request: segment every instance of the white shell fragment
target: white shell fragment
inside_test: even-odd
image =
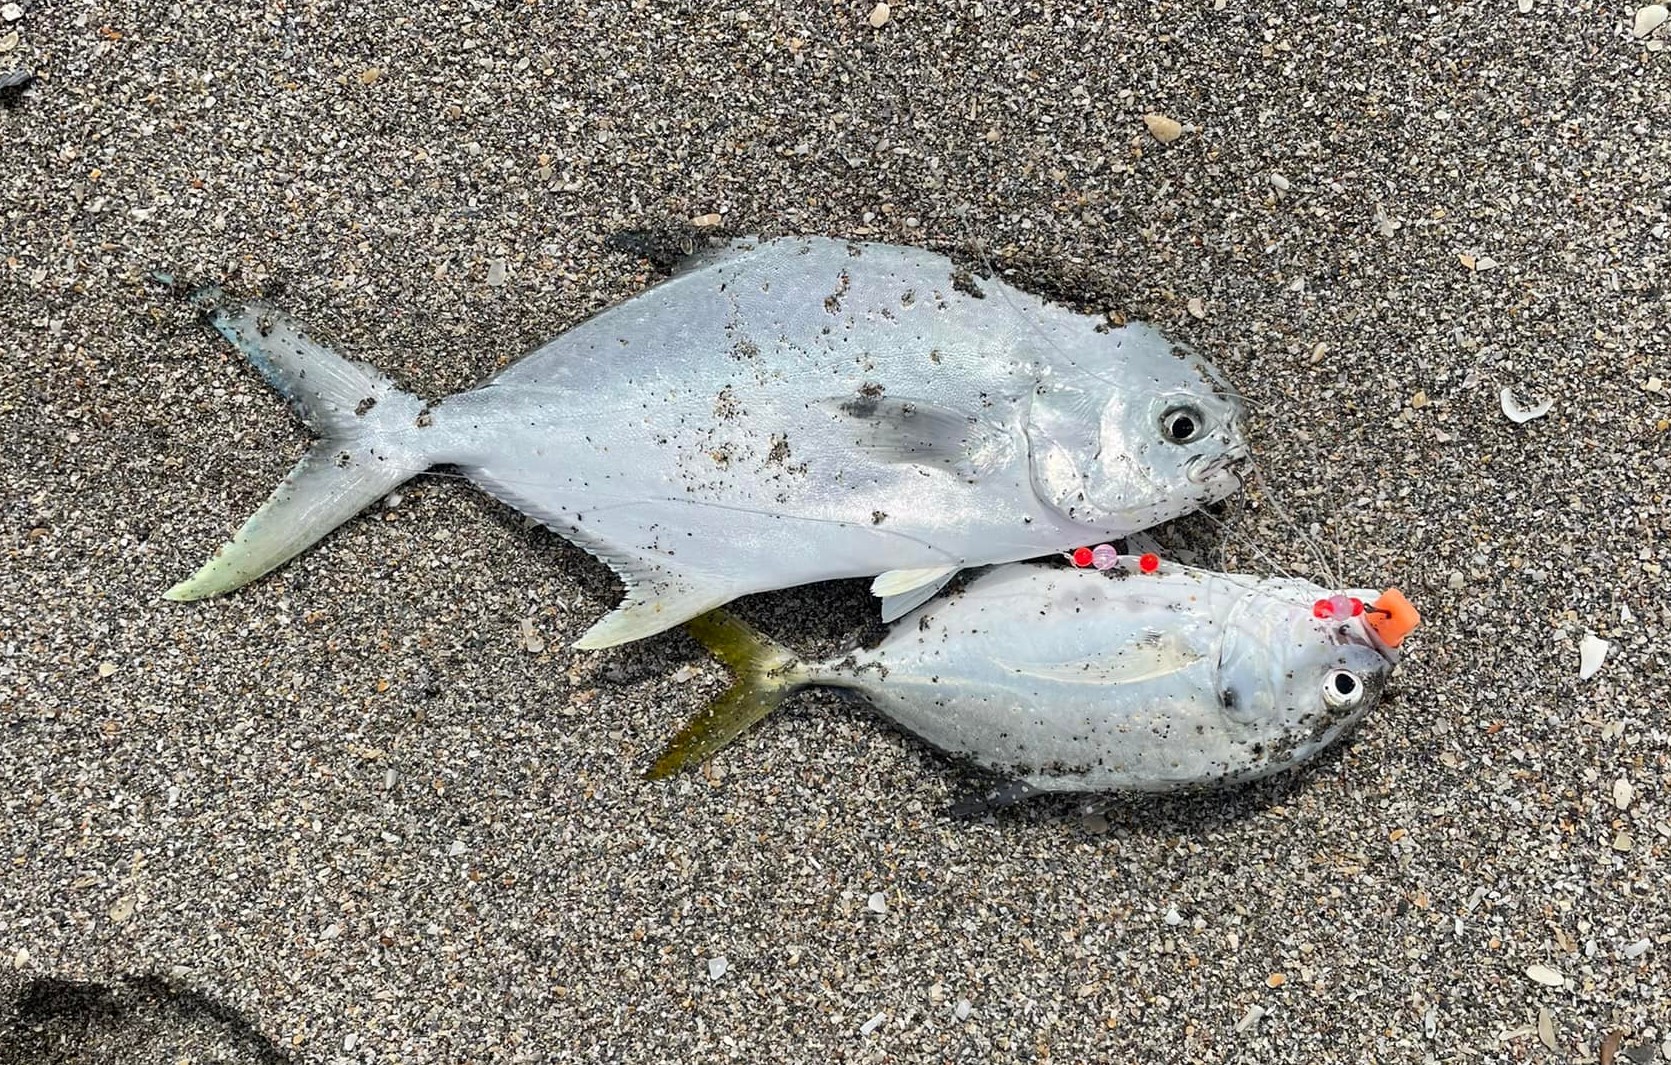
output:
[[[867,908],[872,912],[880,914],[886,913],[887,909],[885,895],[879,891],[871,894],[867,901]]]
[[[885,1022],[886,1018],[886,1014],[882,1012],[878,1012],[863,1024],[859,1030],[861,1036],[869,1036]]]
[[[1634,796],[1634,788],[1631,782],[1625,778],[1619,777],[1612,786],[1612,798],[1615,806],[1620,810],[1626,810],[1632,803]]]
[[[728,969],[728,959],[724,956],[719,956],[708,959],[708,973],[710,980],[717,981],[723,977]]]
[[[1635,960],[1648,952],[1652,945],[1651,939],[1643,938],[1630,944],[1623,949],[1623,956],[1629,960]]]
[[[1258,1004],[1251,1005],[1235,1026],[1235,1032],[1244,1033],[1255,1027],[1266,1014],[1266,1009]]]
[[[1588,680],[1599,671],[1610,648],[1609,642],[1587,632],[1580,645],[1580,662],[1579,679],[1583,681]]]
[[[1530,979],[1539,984],[1552,987],[1560,987],[1564,985],[1564,977],[1558,972],[1546,966],[1539,964],[1533,964],[1527,968],[1526,974]]]
[[[1553,405],[1553,400],[1547,399],[1532,407],[1524,407],[1514,395],[1512,388],[1504,388],[1499,395],[1503,412],[1513,423],[1522,424],[1541,417],[1548,413]]]
[[[1633,22],[1633,35],[1639,39],[1647,37],[1666,22],[1671,13],[1667,6],[1662,4],[1650,4],[1637,9]]]

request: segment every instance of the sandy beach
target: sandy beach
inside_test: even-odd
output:
[[[1436,5],[930,3],[781,5],[289,2],[255,5],[25,1],[1,10],[0,170],[0,1062],[1632,1062],[1671,1061],[1671,726],[1667,714],[1671,497],[1671,28],[1633,6],[1518,0]],[[1351,585],[1401,587],[1425,614],[1385,701],[1338,749],[1302,773],[1192,799],[1036,800],[977,822],[944,815],[979,779],[847,699],[806,692],[695,774],[656,784],[641,777],[663,741],[728,679],[682,632],[599,653],[569,647],[620,595],[608,568],[453,476],[420,477],[279,572],[223,598],[187,605],[160,599],[269,495],[310,439],[279,398],[154,272],[269,296],[336,345],[426,398],[463,390],[573,324],[655,282],[678,249],[757,232],[925,245],[1092,314],[1148,322],[1206,353],[1248,397],[1263,482],[1225,512],[1227,537],[1198,521],[1170,534],[1226,569],[1320,575],[1307,536]],[[750,597],[738,612],[800,650],[827,653],[880,625],[862,580]],[[1579,681],[1585,635],[1610,644],[1600,671]],[[1519,425],[1504,414],[1502,390],[1548,412]]]

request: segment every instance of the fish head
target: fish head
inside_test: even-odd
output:
[[[1122,535],[1169,521],[1238,492],[1250,452],[1243,404],[1211,363],[1187,348],[1162,342],[1156,344],[1136,347],[1121,376],[1107,378],[1081,371],[1046,380],[1033,399],[1027,423],[1034,486],[1041,499],[1069,518],[1108,535]]]
[[[1217,684],[1222,712],[1242,736],[1253,756],[1243,780],[1302,764],[1336,742],[1379,703],[1399,658],[1399,652],[1372,623],[1378,616],[1371,607],[1391,595],[1408,605],[1395,590],[1385,593],[1359,589],[1336,594],[1305,581],[1284,579],[1259,581],[1235,604],[1224,630],[1218,664]]]

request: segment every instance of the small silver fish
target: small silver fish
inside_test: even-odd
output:
[[[427,404],[364,363],[350,361],[313,342],[281,311],[206,291],[197,298],[211,321],[291,403],[321,439],[270,499],[200,571],[165,594],[186,601],[229,591],[282,564],[409,477],[442,463],[608,563],[626,584],[625,600],[576,645],[594,649],[653,635],[742,595],[830,579],[871,576],[888,620],[927,600],[961,568],[1034,557],[1151,527],[1232,495],[1247,451],[1240,405],[1208,362],[1140,324],[1116,329],[991,280],[973,280],[944,257],[919,249],[812,238],[738,242],[689,262],[673,277],[566,332],[474,390]]]
[[[960,593],[926,604],[895,624],[879,645],[820,662],[803,661],[720,610],[692,621],[687,628],[738,675],[735,685],[698,716],[669,744],[648,775],[659,779],[708,756],[802,686],[850,688],[907,732],[1012,782],[990,797],[1010,801],[1039,792],[1166,792],[1243,783],[1299,765],[1331,745],[1375,706],[1418,615],[1398,591],[1335,594],[1300,579],[1259,579],[1162,563],[1154,573],[1130,573],[1128,560],[1111,574],[1034,563],[1003,565],[976,577]]]

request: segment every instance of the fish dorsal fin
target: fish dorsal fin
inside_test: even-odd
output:
[[[1058,662],[1018,664],[1000,660],[993,662],[1000,668],[1017,674],[1065,682],[1105,685],[1134,684],[1156,679],[1185,670],[1208,657],[1202,650],[1179,634],[1151,633],[1146,637],[1128,645],[1082,658]]]
[[[852,431],[853,446],[879,461],[947,467],[970,478],[1002,465],[1011,459],[1017,449],[1012,435],[1001,427],[936,404],[914,400],[860,395],[826,399],[814,405],[844,422]]]
[[[871,593],[882,598],[882,621],[891,622],[908,613],[932,598],[959,572],[960,566],[950,566],[888,571],[878,576],[872,583]]]

